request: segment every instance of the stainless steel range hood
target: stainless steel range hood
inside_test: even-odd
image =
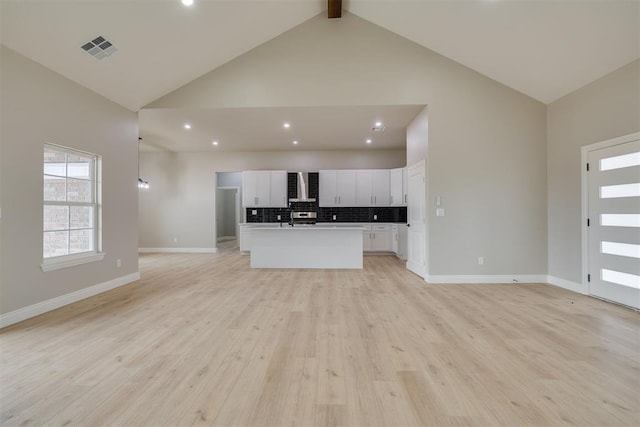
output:
[[[317,200],[314,198],[309,198],[308,195],[308,185],[307,187],[309,177],[307,172],[297,172],[297,193],[296,198],[289,199],[290,202],[314,202]]]

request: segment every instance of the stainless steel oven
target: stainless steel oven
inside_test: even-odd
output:
[[[292,225],[311,225],[316,223],[317,217],[317,213],[308,211],[292,211]]]

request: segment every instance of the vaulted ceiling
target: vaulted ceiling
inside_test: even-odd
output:
[[[193,7],[185,7],[177,0],[88,0],[82,1],[52,0],[1,0],[2,28],[0,41],[5,45],[53,70],[134,111],[156,99],[326,10],[326,0],[196,0]],[[640,2],[633,0],[572,0],[352,0],[343,2],[345,10],[420,44],[542,102],[548,103],[640,57]],[[109,40],[119,50],[113,56],[97,61],[79,47],[100,34]]]
[[[196,0],[192,7],[184,7],[179,0],[0,0],[0,43],[133,111],[138,111],[146,105],[321,13],[326,13],[326,0]],[[345,13],[351,13],[423,46],[544,103],[549,103],[640,57],[640,2],[634,0],[344,0]],[[165,125],[182,120],[182,112],[156,112],[145,119],[144,109],[141,113],[141,132],[156,136],[153,142],[160,147],[177,151],[190,149],[188,137],[173,135]],[[200,128],[210,130],[215,125],[219,134],[247,131],[231,124],[245,122],[238,112],[200,111],[192,114],[202,116]],[[330,137],[320,126],[313,125],[312,114],[336,115],[327,109],[312,110],[278,109],[277,114],[309,122],[305,140],[318,139],[315,149]],[[80,47],[98,36],[106,38],[118,51],[99,61]],[[415,115],[416,108],[409,106],[378,107],[376,114],[396,114],[394,126],[400,127]],[[364,122],[369,109],[360,107],[339,112],[345,126],[332,130],[350,134],[349,123]],[[265,141],[266,130],[257,128],[258,117],[274,113],[265,110],[246,112],[254,117],[254,129]],[[389,140],[378,147],[396,148],[404,137],[387,133]],[[248,145],[238,149],[257,149]]]

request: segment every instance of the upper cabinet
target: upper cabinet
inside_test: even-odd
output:
[[[345,207],[349,207],[356,206],[356,171],[352,170],[319,170],[319,206],[326,207],[334,207],[338,206]]]
[[[390,170],[358,170],[356,176],[356,206],[390,206]]]
[[[406,206],[407,202],[407,172],[406,168],[399,168],[390,170],[390,206]]]
[[[288,207],[288,186],[287,171],[270,171],[270,207]]]
[[[244,171],[242,174],[242,195],[243,207],[287,207],[287,171]]]

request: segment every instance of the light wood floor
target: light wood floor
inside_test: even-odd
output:
[[[476,425],[487,426],[552,425],[640,426],[640,315],[633,311],[546,285],[429,285],[405,270],[401,261],[389,256],[366,256],[363,271],[250,270],[248,257],[227,249],[218,254],[153,254],[140,256],[141,281],[0,331],[1,359],[1,426],[27,425],[140,426],[206,425],[233,426],[359,426]]]

